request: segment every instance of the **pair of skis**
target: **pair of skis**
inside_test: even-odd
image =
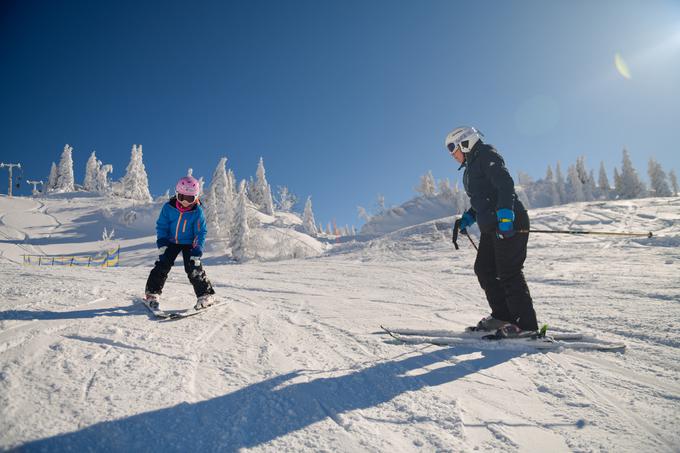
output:
[[[421,329],[388,327],[380,325],[382,330],[396,340],[405,344],[431,344],[439,346],[477,346],[481,345],[491,348],[507,348],[520,347],[544,350],[572,349],[619,352],[624,351],[626,347],[626,343],[608,341],[578,332],[557,332],[548,334],[544,328],[539,335],[517,338],[499,338],[486,332],[478,331],[466,331]]]
[[[191,309],[177,310],[168,311],[152,308],[144,298],[140,298],[141,303],[152,313],[155,318],[166,321],[183,319],[189,317],[201,314],[220,305],[224,305],[225,301],[218,301],[207,307],[199,309],[198,310],[192,307]]]

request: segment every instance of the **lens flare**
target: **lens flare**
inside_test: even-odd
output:
[[[631,74],[629,69],[628,66],[619,53],[615,53],[615,66],[620,75],[627,79],[631,79]]]

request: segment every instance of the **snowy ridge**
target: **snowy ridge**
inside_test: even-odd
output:
[[[482,345],[445,346],[396,344],[377,332],[380,324],[432,330],[461,330],[488,313],[473,271],[474,251],[466,240],[456,252],[450,241],[449,219],[432,220],[372,239],[339,245],[318,258],[237,264],[207,263],[206,270],[220,298],[228,300],[227,307],[172,323],[159,323],[137,302],[153,260],[152,231],[145,231],[153,214],[136,205],[137,222],[114,224],[128,260],[121,268],[99,269],[21,266],[19,256],[27,251],[50,253],[96,249],[102,230],[101,199],[57,197],[44,200],[0,199],[0,449],[98,451],[476,451],[564,451],[676,451],[680,441],[677,418],[680,411],[679,353],[680,287],[680,198],[663,198],[597,203],[581,203],[531,211],[533,226],[550,229],[575,228],[613,231],[652,230],[655,238],[531,235],[525,271],[540,320],[556,328],[628,344],[627,352],[539,352],[486,348]],[[181,265],[171,271],[161,304],[166,310],[189,308],[195,299]],[[261,217],[262,231],[277,231],[295,219]],[[132,206],[109,203],[113,220]]]

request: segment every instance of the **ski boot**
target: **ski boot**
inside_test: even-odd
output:
[[[497,330],[494,336],[499,339],[531,338],[538,338],[540,334],[535,330],[524,330],[515,324],[511,323],[507,323]]]
[[[490,315],[483,318],[479,321],[477,325],[466,328],[466,331],[472,332],[476,331],[489,332],[494,332],[503,327],[508,322],[501,320],[497,319]]]
[[[195,310],[200,310],[208,307],[214,304],[214,299],[211,294],[207,294],[197,298],[197,302],[195,306],[194,307]]]
[[[153,310],[159,310],[160,294],[146,293],[145,296],[145,300],[148,306]]]

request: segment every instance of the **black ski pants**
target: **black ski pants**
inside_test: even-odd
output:
[[[528,233],[516,233],[512,238],[499,239],[494,231],[486,232],[482,231],[474,269],[480,284],[485,293],[494,318],[514,323],[524,330],[537,330],[538,326],[531,296],[522,270],[527,253]],[[528,231],[529,227],[529,219],[526,211],[516,212],[515,229]]]
[[[191,245],[170,244],[156,262],[148,278],[146,285],[146,293],[161,294],[169,272],[180,252],[183,254],[184,268],[188,276],[197,297],[209,294],[216,294],[199,260],[192,260],[190,255]]]

